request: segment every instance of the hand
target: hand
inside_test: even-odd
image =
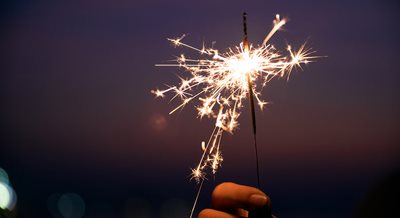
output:
[[[270,211],[271,206],[271,202],[269,198],[265,193],[258,189],[253,187],[245,186],[229,182],[225,182],[217,186],[214,190],[212,194],[212,209],[205,209],[200,212],[198,218],[223,218],[262,217],[258,215],[261,214],[263,218],[272,217]]]

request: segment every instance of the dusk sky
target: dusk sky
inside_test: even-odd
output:
[[[179,83],[178,75],[186,78],[189,74],[181,69],[154,67],[184,53],[195,54],[183,48],[176,48],[166,39],[187,34],[184,42],[200,47],[205,43],[223,51],[243,41],[242,13],[247,12],[249,43],[260,44],[273,25],[272,21],[277,13],[290,21],[269,42],[284,52],[288,42],[296,49],[305,42],[323,57],[293,72],[289,80],[276,79],[265,87],[262,94],[263,99],[271,103],[262,111],[256,110],[262,188],[272,199],[274,215],[287,218],[309,217],[352,217],[368,192],[384,178],[400,172],[400,106],[399,37],[400,4],[395,1],[368,0],[364,1],[268,0],[242,1],[187,1],[181,0],[149,1],[55,1],[45,0],[40,1],[14,1],[0,4],[0,85],[1,113],[0,167],[7,172],[10,182],[18,197],[14,213],[19,217],[66,217],[57,205],[58,197],[71,192],[84,202],[83,217],[109,218],[120,217],[186,217],[196,193],[196,183],[189,180],[190,168],[196,166],[201,155],[200,142],[208,139],[213,127],[213,119],[197,119],[196,104],[190,104],[177,114],[168,114],[178,102],[155,98],[149,91]],[[225,134],[221,144],[224,161],[215,178],[209,178],[200,199],[198,210],[210,206],[209,199],[212,188],[220,182],[227,181],[250,185],[256,185],[255,165],[250,115],[246,104],[239,119],[240,125],[233,135]]]

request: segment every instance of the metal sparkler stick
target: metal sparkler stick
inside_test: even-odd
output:
[[[250,75],[251,72],[248,72],[247,77],[248,91],[248,95],[250,102],[250,110],[252,119],[252,123],[254,140],[254,144],[256,159],[257,179],[257,183],[259,188],[260,188],[259,167],[258,153],[256,135],[256,123],[255,112],[253,92],[253,87]],[[247,14],[243,13],[244,42],[243,41],[245,53],[249,53],[249,47],[247,31],[247,21],[246,23]]]
[[[258,150],[257,146],[256,133],[256,119],[255,115],[254,98],[253,87],[250,75],[252,73],[250,72],[247,73],[248,95],[251,115],[252,121],[253,136],[254,140],[254,146],[256,159],[257,181],[258,188],[261,189],[260,183],[259,168]],[[264,208],[259,211],[249,211],[249,218],[266,218],[271,217],[271,212],[270,208],[266,207],[267,208]],[[248,54],[249,50],[249,47],[247,31],[247,14],[243,12],[243,20],[244,40],[243,44],[244,48],[244,52]]]

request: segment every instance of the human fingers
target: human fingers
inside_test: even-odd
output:
[[[266,206],[270,207],[270,200],[266,194],[260,190],[256,188],[248,186],[241,185],[229,182],[227,182],[219,185],[215,188],[212,194],[212,204],[214,209],[230,212],[235,210],[238,208],[242,208],[248,210],[253,210],[259,208],[265,207]]]

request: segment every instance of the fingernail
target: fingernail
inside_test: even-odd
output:
[[[250,196],[249,202],[256,207],[261,207],[267,204],[267,197],[264,195],[258,194],[254,194]]]

